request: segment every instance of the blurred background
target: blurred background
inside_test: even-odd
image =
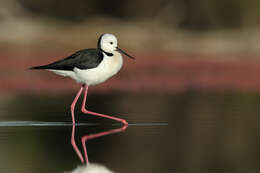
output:
[[[28,71],[28,67],[46,64],[70,55],[80,49],[96,47],[99,36],[104,33],[111,33],[117,36],[120,48],[136,58],[136,62],[125,58],[122,70],[114,77],[102,84],[90,88],[87,106],[92,110],[103,113],[110,113],[126,119],[131,123],[168,123],[168,126],[129,127],[126,132],[89,144],[90,161],[98,162],[118,172],[183,172],[198,173],[219,172],[254,173],[259,172],[260,130],[259,106],[260,98],[260,1],[250,0],[160,0],[155,1],[141,0],[112,0],[108,1],[80,0],[69,1],[59,0],[0,0],[0,167],[0,172],[34,172],[43,166],[47,172],[60,172],[74,169],[79,161],[70,144],[70,128],[62,127],[41,128],[25,127],[7,127],[2,122],[13,121],[71,122],[69,106],[79,87],[74,81],[43,71]],[[79,122],[108,122],[106,120],[85,116],[77,116]],[[99,130],[85,127],[79,133],[95,132]],[[24,138],[28,141],[24,145]]]
[[[109,90],[138,91],[149,91],[156,92],[185,90],[191,88],[259,90],[260,82],[257,75],[259,67],[258,58],[260,47],[259,38],[260,38],[258,21],[260,14],[257,1],[233,0],[227,2],[214,0],[205,1],[182,0],[134,1],[85,1],[77,0],[72,2],[55,0],[40,1],[36,0],[1,0],[0,15],[0,26],[1,30],[0,39],[0,55],[2,60],[1,67],[1,80],[0,91],[4,92],[31,91],[51,91],[70,90],[75,85],[68,80],[45,73],[41,74],[25,71],[28,67],[48,63],[70,55],[77,50],[96,46],[97,39],[103,33],[113,33],[118,37],[120,46],[138,59],[135,63],[127,60],[120,76],[110,81],[109,85],[98,86],[96,90]],[[51,79],[59,80],[54,86]],[[58,84],[63,88],[57,89]]]

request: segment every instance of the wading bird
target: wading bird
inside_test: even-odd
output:
[[[122,50],[118,46],[117,39],[114,35],[110,34],[104,34],[99,37],[98,42],[98,48],[93,48],[80,50],[76,52],[70,56],[47,65],[31,67],[30,69],[41,69],[50,71],[62,76],[66,76],[71,78],[82,85],[78,92],[71,105],[72,122],[75,124],[74,111],[75,105],[79,97],[84,89],[85,89],[81,111],[84,113],[102,117],[118,121],[124,124],[128,124],[126,120],[115,117],[102,114],[90,111],[85,108],[88,89],[89,86],[99,84],[105,81],[114,75],[118,73],[121,68],[123,63],[123,59],[121,53],[133,59],[136,59],[129,55]]]

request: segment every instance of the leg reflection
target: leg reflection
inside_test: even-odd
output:
[[[72,128],[71,143],[75,151],[82,163],[84,163],[84,159],[79,149],[76,144],[75,139],[75,124],[74,122]]]
[[[89,162],[88,156],[87,153],[86,145],[86,141],[89,140],[104,136],[116,133],[123,132],[128,126],[129,125],[125,125],[121,127],[116,129],[112,129],[110,130],[97,133],[93,134],[89,134],[82,137],[81,138],[82,146],[84,151],[85,159],[85,163],[88,164]],[[75,124],[73,124],[72,131],[71,139],[71,143],[77,155],[81,161],[83,163],[84,163],[84,159],[79,149],[76,144],[75,139]]]

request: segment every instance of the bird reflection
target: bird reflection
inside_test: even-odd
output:
[[[89,163],[86,146],[86,141],[96,138],[112,134],[122,132],[129,126],[127,125],[125,125],[119,128],[113,129],[93,134],[89,134],[81,137],[81,142],[84,152],[84,158],[83,156],[77,145],[75,141],[75,125],[74,123],[72,127],[71,142],[72,146],[75,151],[81,162],[81,163],[85,163],[86,165],[79,166],[79,167],[75,169],[72,173],[76,172],[75,173],[81,172],[85,172],[88,170],[95,170],[101,172],[112,172],[108,170],[108,169],[101,165],[97,164]],[[79,171],[76,171],[77,169]],[[108,171],[105,171],[106,170]]]
[[[115,173],[104,166],[99,164],[95,164],[91,163],[92,164],[88,163],[90,164],[78,166],[77,168],[70,172],[65,172],[68,173]]]

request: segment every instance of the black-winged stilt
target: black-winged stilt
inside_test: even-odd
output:
[[[86,114],[90,114],[115,120],[123,123],[124,124],[128,124],[126,120],[115,117],[102,114],[90,111],[85,108],[87,94],[89,86],[98,84],[103,82],[117,73],[121,69],[123,62],[122,56],[120,52],[133,59],[135,58],[126,53],[122,50],[118,48],[117,38],[111,34],[104,34],[99,37],[98,44],[98,48],[94,49],[95,48],[85,49],[76,52],[70,56],[58,61],[52,63],[47,65],[32,67],[29,69],[42,69],[50,71],[62,76],[66,76],[70,77],[82,85],[72,103],[71,106],[72,121],[75,125],[74,111],[75,105],[79,97],[84,89],[85,89],[81,111]]]

